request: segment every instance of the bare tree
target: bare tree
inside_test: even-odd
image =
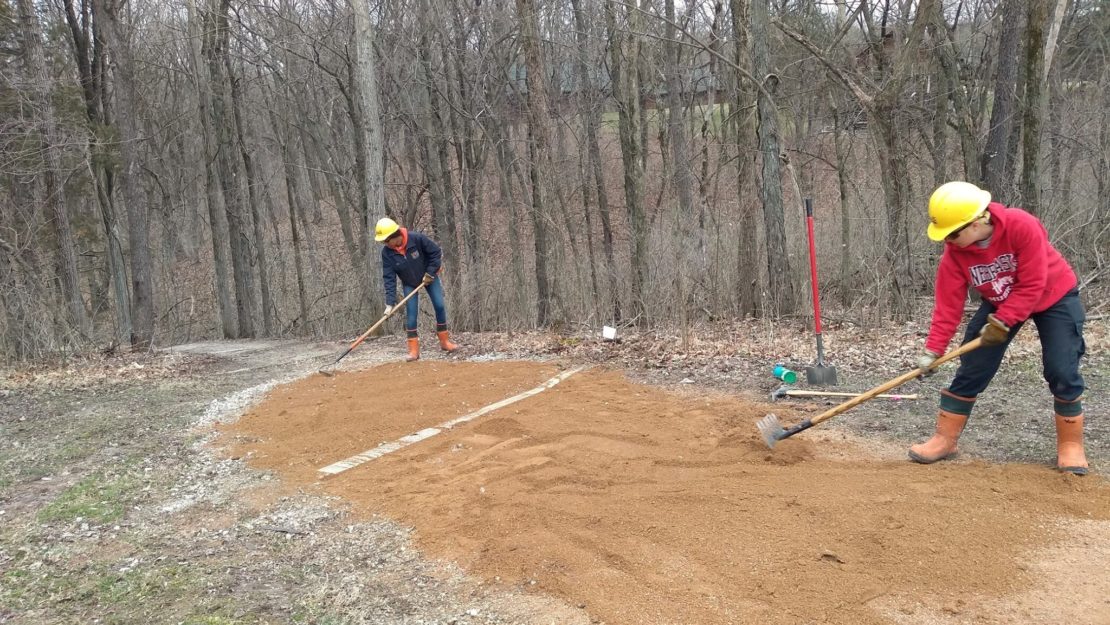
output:
[[[239,79],[235,75],[229,56],[224,58],[228,79],[234,126],[236,134],[235,139],[244,167],[253,238],[254,264],[258,269],[264,335],[271,336],[276,332],[273,317],[274,305],[270,287],[269,264],[267,260],[267,247],[264,235],[263,220],[265,212],[262,206],[263,187],[259,170],[246,139],[246,122],[241,110],[243,106],[243,96]]]
[[[198,6],[199,0],[189,0],[186,5],[189,12],[190,50],[197,93],[198,112],[203,136],[203,154],[206,204],[212,238],[215,290],[222,337],[233,338],[238,336],[237,319],[231,295],[231,281],[227,272],[230,243],[226,213],[221,209],[222,203],[214,162],[216,158],[216,141],[210,111],[212,107],[211,81],[204,64],[204,45],[201,39],[207,39],[207,22]]]
[[[1040,151],[1042,128],[1047,96],[1045,89],[1045,41],[1049,18],[1049,0],[1028,0],[1025,41],[1025,104],[1023,108],[1022,141],[1022,176],[1021,185],[1024,207],[1035,214],[1041,212]]]
[[[752,75],[762,77],[763,85],[757,97],[758,121],[757,132],[762,165],[761,196],[763,203],[764,227],[767,243],[766,258],[772,311],[777,314],[789,314],[793,312],[796,304],[791,277],[786,241],[780,158],[782,153],[779,136],[778,115],[775,102],[771,99],[779,79],[771,67],[768,35],[769,13],[769,0],[753,0],[751,7]]]
[[[118,125],[122,175],[119,179],[128,216],[128,237],[130,254],[132,310],[132,324],[131,345],[138,349],[147,349],[153,340],[154,307],[149,236],[149,218],[146,198],[141,185],[141,160],[138,143],[142,137],[140,130],[132,59],[126,37],[118,17],[119,5],[112,0],[94,0],[95,9],[99,17],[116,87],[114,94]]]
[[[903,317],[912,312],[912,296],[917,283],[911,248],[908,218],[912,203],[910,184],[911,180],[901,125],[904,121],[900,104],[902,88],[910,77],[917,50],[935,0],[925,0],[918,5],[915,19],[898,48],[898,53],[892,65],[886,59],[886,46],[879,42],[873,46],[879,71],[879,83],[858,70],[850,70],[833,62],[828,55],[807,37],[780,21],[774,21],[777,27],[821,61],[831,73],[856,99],[866,114],[876,148],[886,206],[886,229],[882,236],[886,244],[885,261],[891,268],[889,290],[891,308],[895,315]],[[879,34],[880,42],[887,39],[885,31]]]
[[[362,146],[365,153],[362,171],[358,172],[363,181],[360,186],[364,188],[366,195],[365,204],[366,208],[365,219],[358,224],[359,232],[369,232],[376,217],[386,213],[385,189],[384,142],[375,52],[375,36],[367,0],[350,0],[354,10],[355,83],[351,89],[357,89],[361,126],[355,130],[362,133]],[[373,259],[367,253],[365,283],[372,284],[371,276],[379,275],[372,269]],[[374,307],[379,300],[375,297],[368,304]]]
[[[759,231],[754,208],[744,204],[742,192],[755,187],[753,159],[745,153],[747,146],[755,142],[754,116],[750,111],[754,110],[755,92],[751,82],[734,71],[735,91],[731,116],[735,130],[734,141],[737,151],[737,181],[739,220],[737,248],[738,303],[740,315],[754,315],[758,313],[760,300],[760,283],[758,235]],[[752,66],[751,41],[751,0],[730,0],[734,46],[734,67],[745,68]]]
[[[43,158],[42,181],[44,200],[49,207],[57,243],[57,265],[63,288],[63,295],[76,329],[86,337],[91,335],[92,329],[79,283],[74,237],[70,220],[64,185],[59,183],[58,176],[62,174],[61,138],[59,134],[51,99],[51,83],[43,53],[41,28],[31,0],[17,0],[23,40],[23,49],[31,91],[31,98],[40,127],[39,133]]]
[[[1017,89],[1019,60],[1018,53],[1026,12],[1021,10],[1024,5],[1023,0],[1002,0],[997,19],[1001,25],[1001,30],[996,57],[996,69],[990,120],[986,142],[982,153],[980,181],[1000,201],[1009,201],[1009,189],[1013,182],[1007,179],[1006,173],[1010,170],[1013,158],[1008,145],[1020,114]]]
[[[577,82],[584,138],[586,143],[586,167],[588,180],[584,182],[584,208],[586,215],[590,215],[590,200],[596,195],[597,207],[602,233],[602,243],[605,259],[604,273],[611,301],[611,317],[614,324],[621,321],[621,304],[614,245],[614,238],[609,203],[609,196],[601,160],[601,151],[599,139],[600,116],[602,104],[598,78],[591,75],[587,54],[591,47],[590,29],[580,0],[572,0],[578,56],[576,64]],[[595,292],[600,299],[600,288],[595,286]],[[591,181],[596,194],[589,192]],[[592,227],[587,220],[587,227],[592,233]]]
[[[242,163],[235,147],[234,106],[231,100],[231,77],[227,72],[230,41],[230,28],[228,18],[231,0],[211,0],[205,15],[207,22],[203,51],[209,74],[209,85],[211,89],[210,113],[215,136],[216,166],[227,217],[239,337],[256,337],[255,318],[257,305],[255,297],[251,250],[249,209],[243,199],[242,174]]]
[[[120,227],[113,202],[113,159],[107,158],[104,133],[97,131],[108,125],[110,119],[108,102],[105,96],[105,59],[103,38],[97,35],[98,25],[92,18],[91,5],[87,0],[82,3],[79,13],[72,0],[62,0],[65,18],[71,37],[72,49],[85,110],[86,131],[81,140],[90,177],[91,189],[102,226],[106,251],[104,257],[114,303],[116,339],[129,342],[132,333],[131,308]],[[99,308],[94,306],[94,316]]]
[[[551,307],[554,294],[554,287],[549,281],[547,264],[548,260],[547,198],[546,181],[542,168],[549,145],[548,121],[549,113],[544,77],[546,72],[543,62],[538,34],[534,0],[516,0],[516,7],[521,29],[521,42],[525,59],[528,96],[529,169],[532,192],[532,204],[531,209],[535,250],[535,266],[537,293],[537,324],[542,327],[551,323],[553,319]]]
[[[605,16],[611,42],[610,47],[611,62],[610,71],[614,99],[618,110],[618,123],[624,178],[625,201],[632,241],[631,264],[632,317],[641,325],[647,325],[645,301],[648,279],[648,238],[645,208],[643,204],[644,166],[644,136],[641,132],[641,87],[637,61],[641,51],[641,12],[637,6],[619,3],[615,0],[605,0]],[[622,32],[617,28],[617,14],[622,7],[621,13],[628,28]]]

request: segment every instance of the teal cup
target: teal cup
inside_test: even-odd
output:
[[[797,380],[797,373],[781,365],[775,365],[773,372],[774,377],[788,384],[794,384]]]

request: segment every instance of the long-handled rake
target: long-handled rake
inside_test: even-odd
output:
[[[333,367],[356,348],[388,319],[405,305],[409,299],[417,295],[426,285],[421,283],[395,305],[375,323],[360,336],[333,362],[320,367],[317,372],[329,377],[333,376],[334,372],[326,370],[330,367]]]
[[[877,396],[931,371],[946,362],[978,348],[982,345],[982,338],[977,338],[939,357],[928,368],[919,368],[901,375],[845,402],[817,416],[803,421],[788,428],[782,426],[777,416],[770,413],[755,423],[768,447],[773,449],[777,442],[821,423]]]

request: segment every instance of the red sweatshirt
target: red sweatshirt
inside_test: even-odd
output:
[[[993,231],[989,245],[983,249],[974,243],[963,249],[947,242],[937,271],[935,303],[931,327],[925,348],[936,354],[944,353],[961,320],[969,285],[978,290],[984,300],[996,306],[995,317],[1010,326],[1026,320],[1033,314],[1046,310],[1077,285],[1077,278],[1069,264],[1048,240],[1046,229],[1036,217],[1020,209],[1006,207],[998,203],[989,203]]]

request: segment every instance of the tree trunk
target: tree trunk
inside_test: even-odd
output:
[[[365,221],[359,223],[358,228],[368,232],[372,226],[371,220],[385,213],[384,174],[384,147],[380,100],[375,62],[374,47],[375,36],[371,20],[369,5],[366,0],[352,0],[350,4],[354,7],[356,71],[362,126],[359,130],[363,136],[362,146],[365,151],[363,169],[357,173],[365,180],[361,186],[365,189],[367,212]],[[372,277],[368,253],[366,261],[367,276],[355,276],[367,282]]]
[[[248,197],[254,240],[255,260],[258,267],[262,308],[263,332],[265,336],[274,336],[274,326],[273,313],[276,309],[272,298],[266,245],[263,224],[264,213],[261,196],[264,184],[259,173],[257,165],[247,144],[244,120],[241,114],[242,98],[238,80],[235,76],[229,58],[226,58],[226,69],[229,81],[234,124],[236,131],[236,142],[246,171]]]
[[[116,310],[116,336],[121,342],[129,340],[132,333],[131,314],[131,306],[127,286],[126,264],[119,229],[119,223],[115,213],[114,204],[106,188],[103,176],[92,169],[90,157],[90,175],[98,201],[99,212],[105,235],[107,263],[107,269]]]
[[[793,313],[796,304],[791,277],[786,241],[780,160],[781,150],[776,106],[766,92],[773,92],[777,79],[766,80],[757,100],[759,119],[757,131],[762,162],[761,196],[763,203],[764,225],[767,243],[767,265],[772,313],[780,315]],[[767,27],[769,20],[769,0],[754,0],[751,13],[752,76],[765,77],[772,74]]]
[[[851,303],[852,290],[853,262],[854,254],[851,245],[851,235],[848,175],[849,159],[849,149],[845,144],[845,140],[840,122],[840,108],[836,102],[835,96],[829,95],[832,102],[831,108],[833,119],[833,138],[836,161],[838,192],[840,207],[840,252],[839,292],[841,305],[847,308]]]
[[[884,99],[876,104],[875,110],[869,119],[879,160],[886,211],[886,230],[884,238],[886,265],[889,269],[891,309],[895,316],[901,318],[907,317],[912,311],[912,299],[914,286],[917,282],[914,277],[908,221],[908,208],[911,204],[910,174],[900,140],[898,123],[893,105]]]
[[[18,9],[22,33],[23,48],[32,89],[31,99],[35,105],[34,113],[38,119],[43,162],[42,173],[44,200],[48,204],[57,244],[56,268],[62,284],[62,295],[68,309],[72,324],[83,338],[90,338],[92,329],[81,291],[77,266],[77,258],[64,185],[58,183],[57,176],[62,169],[61,138],[58,132],[51,96],[51,80],[47,70],[42,43],[42,33],[32,0],[18,0]]]
[[[537,292],[536,322],[539,327],[546,327],[553,321],[551,309],[554,289],[548,278],[547,190],[541,168],[549,145],[548,120],[548,107],[544,77],[546,71],[541,54],[534,0],[516,0],[516,7],[521,29],[521,40],[526,67],[528,122],[530,177],[532,192],[531,214],[534,233],[535,265]]]
[[[85,105],[85,115],[89,126],[86,146],[86,159],[101,222],[104,228],[107,270],[115,305],[116,336],[122,342],[129,342],[132,332],[131,307],[127,284],[126,267],[113,200],[111,161],[100,138],[110,119],[104,88],[103,73],[103,37],[99,36],[98,24],[92,20],[86,4],[80,18],[71,0],[64,0],[64,9],[71,36],[77,69]]]
[[[109,0],[93,0],[97,11],[117,86],[115,90],[122,174],[120,181],[127,212],[132,294],[132,323],[131,344],[134,349],[149,349],[153,339],[154,308],[149,239],[148,209],[141,184],[141,161],[138,154],[138,142],[141,138],[138,122],[138,111],[135,100],[136,95],[130,51],[116,12],[118,7]]]
[[[980,160],[976,143],[976,129],[972,119],[970,103],[959,75],[959,55],[951,32],[947,27],[940,3],[935,3],[928,29],[935,42],[935,54],[942,70],[937,76],[937,112],[936,133],[937,153],[943,161],[934,165],[937,172],[935,179],[938,185],[948,180],[945,164],[947,157],[947,149],[940,146],[947,128],[947,104],[950,100],[955,113],[963,161],[963,178],[970,181],[973,177],[972,170]]]
[[[508,223],[509,235],[514,243],[522,240],[519,225],[522,220],[518,218],[518,198],[512,178],[517,177],[517,159],[500,125],[495,123],[489,129],[498,165],[497,169],[499,184],[499,202],[503,208],[507,208],[510,216]],[[511,250],[512,282],[513,288],[511,292],[516,295],[518,304],[523,311],[527,300],[525,288],[525,258],[521,244],[514,244],[509,246]],[[521,194],[525,193],[522,187]]]
[[[228,102],[228,77],[224,71],[230,36],[227,15],[231,0],[211,0],[208,15],[208,27],[205,33],[205,49],[212,95],[210,113],[216,141],[216,165],[227,218],[233,274],[239,338],[256,336],[254,325],[255,303],[253,285],[253,274],[250,263],[250,241],[247,235],[246,210],[243,202],[240,183],[242,177],[234,146],[234,130]]]
[[[637,7],[620,4],[615,0],[605,0],[605,16],[611,40],[610,48],[611,56],[610,76],[618,112],[618,125],[623,167],[626,208],[632,241],[631,260],[631,313],[637,324],[647,325],[645,301],[649,277],[648,266],[648,242],[646,217],[643,202],[643,150],[641,126],[641,98],[638,65],[640,42],[637,33],[641,32],[639,11]],[[628,27],[624,32],[618,30],[616,20],[617,6],[624,6]]]
[[[1000,201],[1006,201],[1012,181],[1005,178],[1012,156],[1009,150],[1009,141],[1017,118],[1018,102],[1017,97],[1018,63],[1018,53],[1025,14],[1023,10],[1024,0],[1003,0],[1000,10],[1001,32],[998,47],[993,103],[986,141],[980,163],[980,183]]]
[[[1101,82],[1101,109],[1099,117],[1097,173],[1097,204],[1098,218],[1095,224],[1096,231],[1093,242],[1093,249],[1098,250],[1110,249],[1110,74],[1104,65],[1104,72]]]
[[[698,192],[697,207],[696,249],[698,258],[694,265],[697,273],[695,284],[701,284],[700,294],[693,301],[693,306],[700,306],[699,302],[713,301],[714,308],[718,307],[723,294],[728,291],[721,279],[721,272],[710,269],[711,256],[709,241],[708,223],[710,216],[709,181],[713,180],[716,185],[720,179],[715,171],[711,177],[710,170],[710,144],[717,144],[719,155],[723,157],[727,146],[727,135],[724,131],[726,103],[720,101],[721,86],[727,82],[721,70],[721,30],[726,27],[722,22],[724,11],[724,0],[713,0],[713,19],[711,23],[709,48],[712,52],[708,64],[708,109],[702,116],[700,127],[700,175],[697,179]],[[712,136],[714,119],[720,119],[721,131],[726,140],[718,141]],[[696,5],[691,3],[688,9],[693,10]],[[714,237],[718,243],[721,237]]]
[[[305,334],[311,335],[312,329],[309,304],[307,296],[302,256],[302,249],[298,214],[301,210],[299,206],[299,197],[296,180],[296,172],[288,145],[288,132],[284,130],[273,110],[269,109],[269,115],[274,134],[279,145],[285,181],[288,210],[291,233],[296,280],[297,295],[299,307],[299,318]]]
[[[600,191],[591,182],[594,172],[591,144],[597,140],[596,131],[597,117],[593,82],[590,78],[586,60],[590,44],[587,34],[587,27],[580,0],[570,0],[574,19],[577,49],[574,64],[577,101],[585,144],[580,144],[580,166],[583,206],[590,270],[590,280],[592,292],[592,309],[595,314],[602,315],[601,290],[597,268],[598,263],[595,250],[592,211],[594,204],[594,193]]]
[[[227,270],[230,245],[226,213],[222,211],[219,187],[213,164],[216,148],[210,113],[211,105],[211,84],[203,59],[204,45],[201,38],[207,40],[207,20],[198,15],[194,0],[190,0],[186,5],[189,12],[190,42],[198,99],[198,117],[201,123],[204,149],[205,195],[212,237],[215,286],[222,337],[235,338],[239,336],[231,295],[231,282]]]
[[[490,80],[483,77],[474,85],[469,78],[476,70],[469,61],[473,57],[466,53],[468,42],[476,39],[479,59],[491,53],[477,5],[468,7],[466,15],[459,16],[460,27],[454,35],[453,55],[444,50],[444,64],[452,69],[447,87],[451,124],[456,141],[456,156],[458,163],[461,194],[459,199],[460,227],[459,252],[463,288],[457,299],[465,299],[466,303],[455,317],[454,325],[459,329],[479,331],[484,327],[481,304],[482,288],[484,283],[482,263],[486,253],[486,243],[483,236],[483,217],[479,195],[488,154],[487,143],[481,135],[480,119],[485,105],[478,96],[486,92],[485,85]]]
[[[693,194],[693,176],[685,111],[683,104],[684,83],[681,65],[680,44],[676,39],[674,0],[665,0],[665,14],[666,18],[665,35],[668,116],[667,121],[667,133],[671,151],[673,181],[678,199],[678,209],[674,234],[678,238],[679,262],[675,272],[678,279],[678,311],[682,329],[687,328],[690,303],[690,293],[687,283],[687,273],[690,267],[695,267],[702,250],[695,246],[696,239],[691,225],[698,222]],[[690,258],[688,252],[691,248],[697,256]]]
[[[737,250],[737,294],[738,312],[741,317],[757,315],[761,303],[760,299],[761,284],[758,254],[758,225],[754,210],[745,200],[744,192],[754,187],[754,167],[749,148],[755,141],[754,117],[749,111],[754,105],[754,90],[745,77],[736,74],[736,90],[733,101],[733,115],[737,156],[737,197],[739,216]],[[750,0],[730,0],[733,23],[732,28],[734,40],[734,62],[736,67],[751,67],[751,40],[750,35],[751,11]]]
[[[1046,104],[1045,73],[1045,47],[1046,29],[1049,18],[1049,0],[1029,0],[1027,17],[1025,41],[1025,103],[1023,114],[1022,156],[1023,160],[1021,187],[1023,199],[1023,208],[1034,214],[1041,213],[1040,152],[1041,134]]]
[[[447,151],[447,133],[438,96],[430,86],[435,84],[437,80],[432,65],[431,50],[434,44],[426,31],[422,36],[423,43],[420,47],[420,63],[424,77],[421,93],[424,97],[425,108],[421,118],[423,153],[430,191],[433,214],[433,231],[443,251],[445,264],[453,267],[457,258],[457,240],[453,201],[453,183]]]

